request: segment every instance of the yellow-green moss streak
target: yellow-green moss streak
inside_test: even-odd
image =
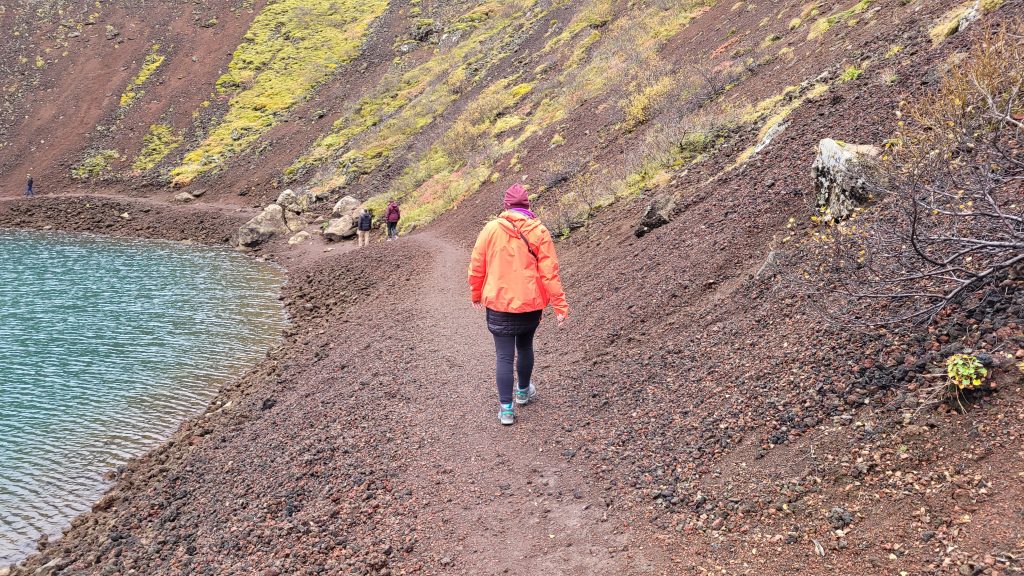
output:
[[[227,112],[219,125],[214,128],[200,146],[185,156],[181,165],[171,171],[175,185],[185,185],[199,175],[217,168],[227,159],[250,146],[314,89],[333,75],[337,68],[351,61],[358,55],[369,26],[387,7],[387,0],[271,0],[255,19],[243,42],[235,51],[227,73],[218,80],[217,87],[222,94],[232,94]]]
[[[171,152],[182,144],[182,138],[173,131],[171,127],[163,124],[151,125],[149,131],[143,140],[143,146],[132,166],[134,170],[142,172],[151,170]]]
[[[317,182],[319,187],[329,188],[344,184],[349,176],[369,173],[391,156],[393,152],[422,130],[484,75],[487,69],[503,56],[501,49],[488,45],[488,41],[497,37],[500,45],[501,38],[497,35],[518,19],[535,4],[534,0],[520,0],[507,3],[500,14],[488,10],[488,21],[466,40],[447,53],[439,53],[422,65],[404,74],[396,86],[360,102],[355,112],[336,123],[332,133],[318,141],[311,150],[286,171],[286,176],[336,157],[336,167],[341,171]],[[357,135],[379,124],[378,128],[355,148],[342,152]],[[475,76],[469,76],[469,69],[475,70]],[[442,81],[437,79],[447,72]],[[479,13],[479,6],[473,13]]]
[[[591,0],[585,5],[580,7],[573,19],[565,29],[557,36],[549,40],[542,51],[546,53],[560,46],[585,28],[598,29],[609,23],[614,18],[614,5],[612,0]]]
[[[761,102],[743,117],[744,121],[754,123],[764,120],[757,136],[757,143],[741,152],[734,163],[725,170],[729,171],[752,158],[757,147],[774,128],[786,121],[788,117],[808,100],[822,95],[830,89],[829,84],[819,83],[805,84],[798,87],[788,87],[781,95],[773,97]]]
[[[938,45],[946,39],[959,31],[962,19],[977,5],[981,13],[980,15],[985,15],[999,8],[1003,4],[1004,0],[983,0],[979,3],[973,0],[954,8],[945,13],[940,19],[929,31],[929,35],[934,45]]]
[[[139,71],[126,88],[120,98],[119,106],[122,108],[128,108],[137,98],[141,97],[144,93],[141,88],[145,83],[156,71],[165,60],[165,56],[159,53],[160,45],[152,45],[151,51],[147,54]]]
[[[497,27],[507,25],[508,19],[493,19],[495,7],[490,3],[476,8],[459,20],[482,26],[481,30],[471,35],[449,53],[438,53],[428,61],[403,74],[396,80],[385,79],[382,90],[359,101],[354,111],[335,122],[330,133],[318,139],[311,149],[285,171],[285,176],[291,176],[305,168],[318,165],[332,159],[357,136],[384,121],[429,90],[440,75],[455,68],[449,78],[458,81],[465,79],[465,67],[455,67],[471,54],[479,53],[482,43],[493,35]],[[480,19],[481,14],[491,19]]]
[[[572,84],[572,89],[558,90],[531,107],[530,124],[518,138],[499,143],[492,141],[493,136],[524,123],[523,112],[509,113],[533,90],[533,83],[518,82],[513,76],[486,87],[466,108],[440,142],[403,173],[386,195],[404,199],[403,226],[419,226],[455,207],[492,175],[492,159],[516,148],[522,141],[563,117],[571,102],[570,92],[580,92],[592,95],[598,94],[625,75],[625,62],[615,58],[618,45],[603,46],[586,66],[576,69],[586,59],[589,48],[607,36],[653,56],[664,41],[691,21],[705,1],[681,0],[679,4],[653,18],[645,11],[613,22],[611,3],[606,0],[592,2],[593,11],[588,11],[569,26],[562,40],[567,40],[580,31],[591,28],[562,68],[562,87]],[[670,81],[666,80],[647,94],[649,104],[669,88]],[[471,157],[483,158],[477,164],[466,165]],[[607,25],[608,33],[604,36],[596,30]],[[549,50],[563,42],[555,41],[545,48]],[[645,113],[651,106],[641,105]],[[693,10],[676,10],[685,7]]]

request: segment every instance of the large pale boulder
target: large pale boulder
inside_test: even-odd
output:
[[[359,208],[361,204],[359,200],[351,196],[345,196],[338,201],[333,208],[331,216],[335,218],[339,218],[346,215],[351,216],[353,211]]]
[[[323,232],[323,236],[328,240],[333,241],[337,241],[356,236],[356,226],[350,215],[345,215],[338,218],[331,219]]]
[[[866,202],[869,197],[869,187],[880,151],[877,147],[868,145],[856,145],[840,142],[830,139],[824,139],[819,144],[817,156],[812,166],[815,183],[817,208],[822,209],[824,219],[838,222],[846,219],[851,215],[855,207]]]
[[[288,233],[289,229],[285,221],[284,210],[278,204],[270,204],[259,214],[240,227],[236,235],[236,242],[238,246],[249,248],[257,246],[267,241],[277,234]]]
[[[311,237],[310,233],[306,231],[300,231],[289,239],[288,242],[289,245],[293,245],[300,244],[310,239]]]
[[[276,203],[285,210],[298,214],[300,214],[307,210],[309,206],[309,196],[296,194],[292,189],[287,189],[278,196]]]
[[[287,210],[285,210],[283,214],[286,225],[289,231],[296,232],[303,230],[307,225],[305,218],[300,214]]]

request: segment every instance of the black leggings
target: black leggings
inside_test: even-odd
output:
[[[515,368],[519,378],[519,387],[524,389],[529,386],[534,364],[534,358],[533,341],[536,329],[514,336],[507,336],[492,334],[495,342],[497,360],[496,371],[496,377],[500,402],[507,405],[513,401],[513,363],[518,352],[518,361]]]

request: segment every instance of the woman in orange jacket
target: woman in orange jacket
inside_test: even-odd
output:
[[[485,226],[479,235],[472,254],[468,276],[473,306],[486,309],[487,327],[494,337],[497,360],[496,377],[499,395],[499,421],[507,426],[515,421],[513,403],[525,405],[537,394],[531,378],[534,363],[533,338],[545,307],[551,303],[556,315],[557,323],[561,327],[569,312],[559,275],[558,262],[550,232],[529,209],[530,203],[525,189],[516,183],[506,191],[504,201],[505,211]],[[513,363],[517,354],[518,386],[513,393]]]

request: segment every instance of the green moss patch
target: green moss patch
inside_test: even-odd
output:
[[[98,177],[110,171],[110,163],[119,158],[119,153],[115,150],[104,149],[92,153],[71,169],[71,174],[72,178],[82,181]]]
[[[145,93],[141,88],[165,60],[165,56],[159,53],[160,45],[153,45],[150,52],[146,56],[142,65],[139,71],[126,88],[120,98],[119,104],[121,108],[126,108]]]
[[[306,169],[331,161],[331,173],[317,179],[316,188],[331,188],[343,185],[351,178],[372,172],[391,157],[397,150],[432,122],[463,94],[482,78],[485,72],[504,55],[502,45],[507,40],[509,25],[519,20],[535,3],[531,0],[511,3],[500,12],[489,12],[482,25],[465,40],[448,52],[440,52],[423,64],[401,75],[399,79],[386,84],[382,91],[361,101],[353,112],[335,123],[331,133],[317,141],[313,148],[285,171],[290,178]],[[532,84],[525,83],[514,86],[499,81],[483,91],[481,95],[503,92],[502,98],[518,101],[532,89]],[[506,106],[498,102],[491,102],[495,106],[485,111],[492,115],[484,129],[493,129],[493,122]],[[464,127],[463,114],[455,124],[456,128]],[[348,148],[358,136],[358,146]],[[540,18],[544,13],[539,11],[531,19]],[[466,110],[475,109],[472,101]]]
[[[163,124],[152,125],[143,140],[143,146],[132,166],[135,171],[147,171],[152,169],[170,153],[182,143],[182,138],[173,131],[171,127]]]

